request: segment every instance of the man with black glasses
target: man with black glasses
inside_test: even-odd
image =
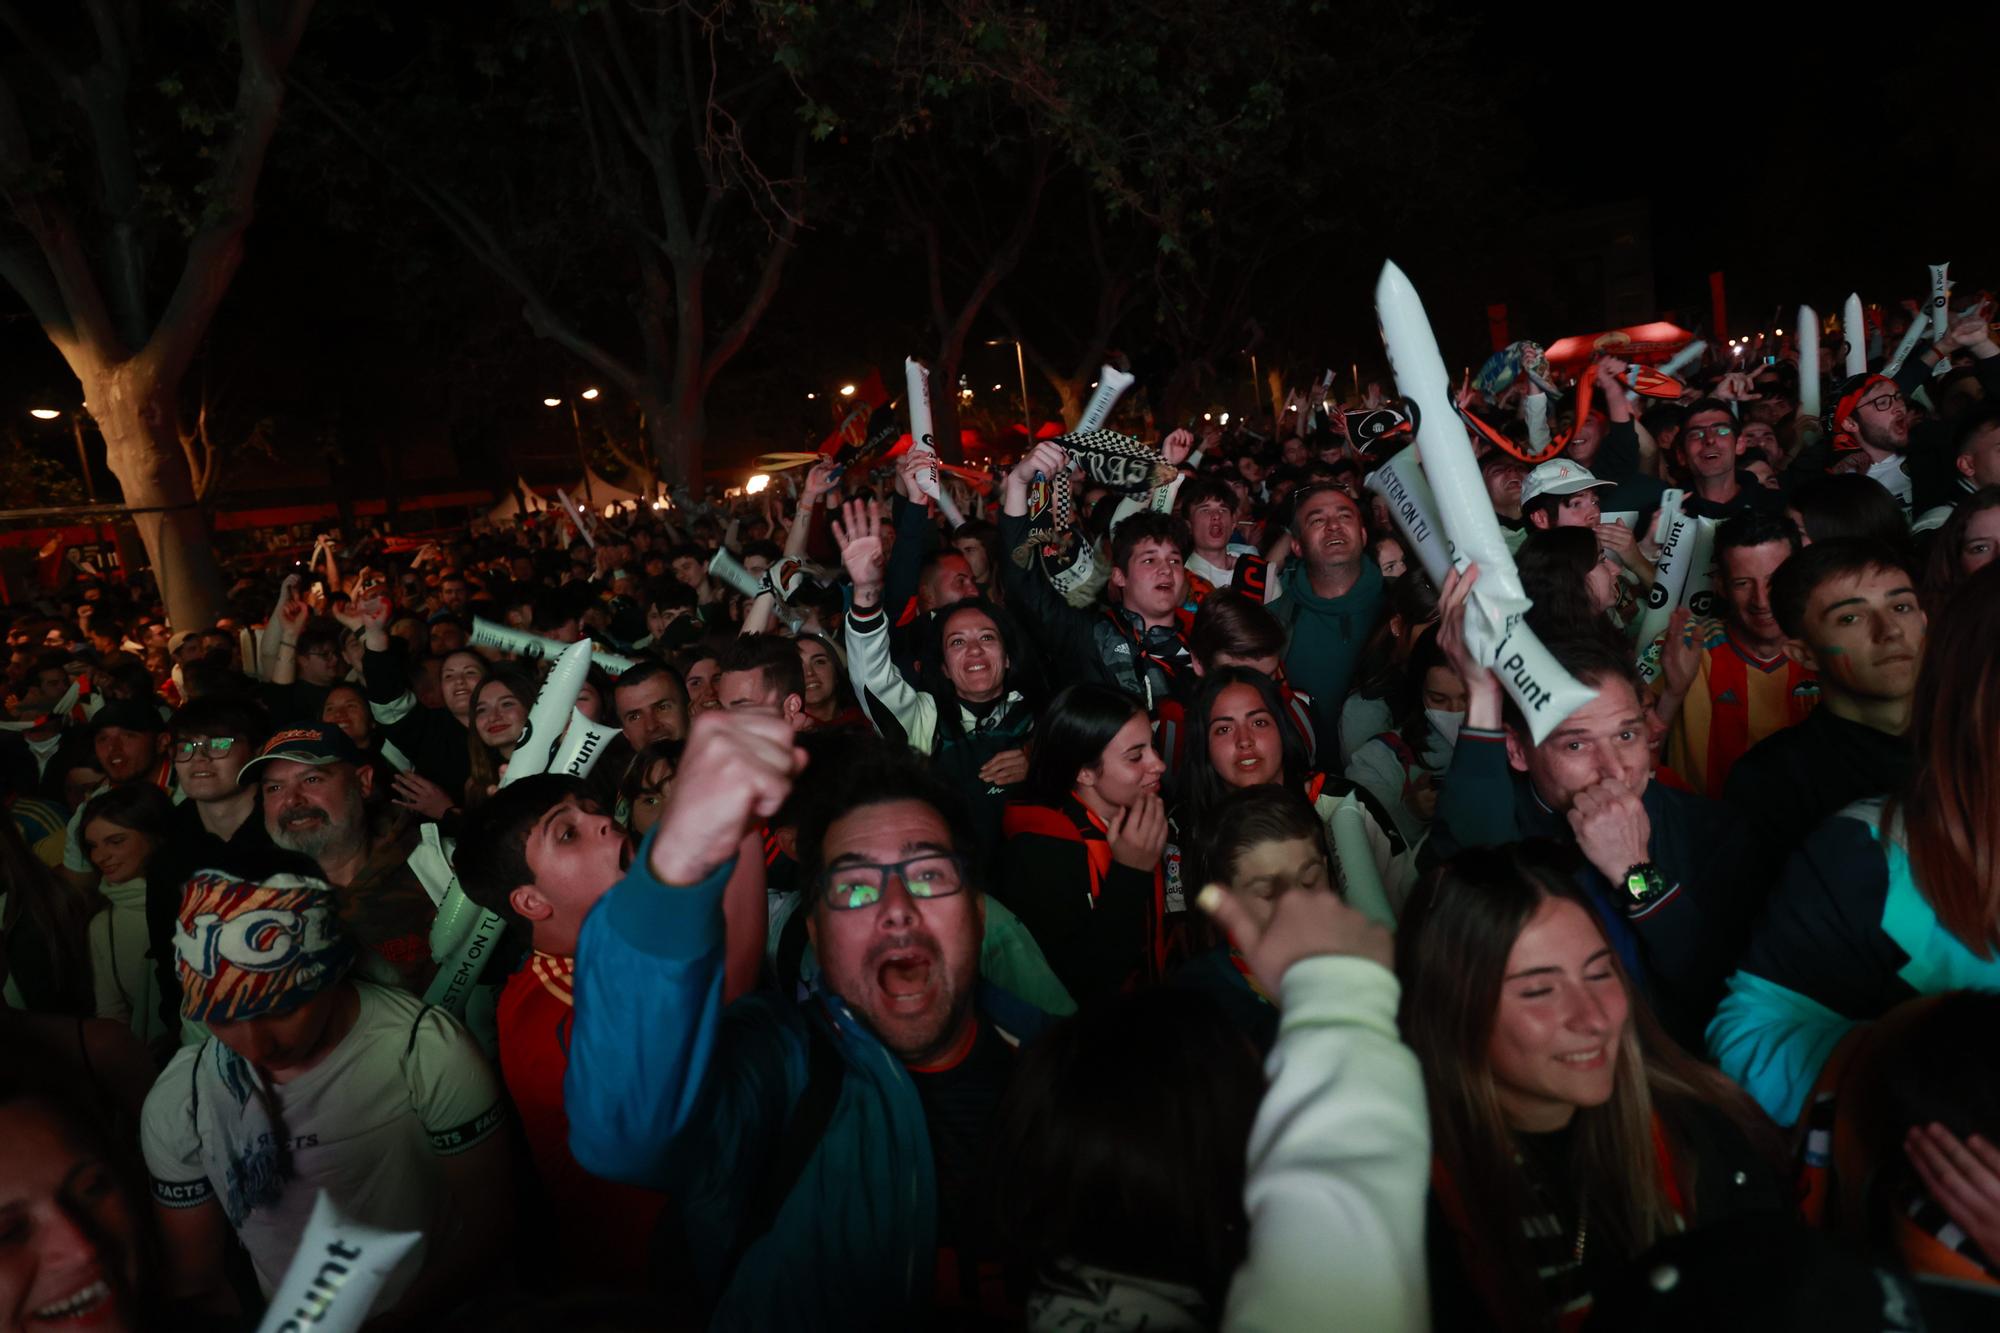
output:
[[[1853,376],[1845,382],[1834,416],[1836,450],[1859,450],[1867,461],[1866,474],[1896,497],[1907,518],[1912,512],[1915,491],[1908,466],[1912,421],[1904,396],[1894,381],[1877,374]]]
[[[1745,447],[1739,423],[1729,403],[1717,398],[1704,398],[1691,406],[1678,440],[1691,489],[1683,510],[1693,516],[1720,519],[1747,512],[1782,513],[1782,496],[1761,486],[1752,475],[1739,471],[1739,461]]]
[[[768,708],[703,714],[693,723],[674,802],[621,881],[590,909],[577,940],[574,1030],[563,1094],[574,1158],[593,1174],[667,1192],[680,1206],[688,1247],[717,1328],[928,1327],[935,1309],[987,1305],[999,1272],[982,1262],[980,1169],[991,1119],[1011,1068],[1012,1048],[997,1024],[1019,1038],[1039,1026],[1040,1014],[980,980],[983,886],[961,854],[971,835],[956,799],[921,770],[871,747],[847,758],[839,773],[820,774],[798,841],[807,925],[822,969],[817,992],[803,1003],[762,991],[723,1005],[725,941],[741,924],[726,920],[724,896],[742,836],[782,804],[806,761],[787,721]]]

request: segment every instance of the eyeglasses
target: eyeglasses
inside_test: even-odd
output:
[[[825,872],[824,891],[828,907],[838,911],[862,910],[880,903],[891,877],[900,878],[911,897],[924,900],[946,897],[960,893],[965,888],[965,864],[957,854],[929,853],[896,863],[850,863]]]
[[[1873,398],[1865,400],[1859,405],[1880,412],[1889,410],[1892,405],[1901,404],[1904,400],[1901,394],[1892,392],[1879,395]]]
[[[338,656],[337,650],[330,646],[324,646],[297,653],[296,656],[302,658],[334,658]]]
[[[1692,440],[1708,438],[1727,439],[1736,433],[1736,427],[1728,424],[1718,424],[1709,426],[1693,427],[1686,430],[1685,434],[1688,439]]]
[[[216,737],[178,741],[175,745],[173,752],[176,760],[182,762],[190,761],[198,752],[204,752],[211,757],[221,757],[230,753],[240,738],[229,736]]]

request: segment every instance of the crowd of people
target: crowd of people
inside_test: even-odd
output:
[[[607,518],[551,512],[417,542],[334,534],[301,566],[249,571],[214,624],[169,625],[144,579],[81,582],[8,607],[0,853],[0,1328],[250,1328],[298,1255],[322,1196],[359,1227],[421,1236],[373,1296],[366,1328],[1542,1329],[1995,1327],[2000,1289],[2000,1061],[1987,1052],[2000,975],[2000,354],[1981,308],[1893,368],[1840,378],[1827,347],[1825,412],[1805,416],[1795,360],[1703,365],[1642,398],[1624,361],[1601,354],[1566,393],[1530,348],[1502,355],[1457,398],[1542,644],[1588,697],[1539,738],[1467,628],[1486,569],[1432,574],[1371,476],[1424,436],[1395,399],[1300,398],[1273,422],[1165,431],[1124,416],[1146,467],[1086,430],[986,469],[943,466],[925,447],[829,455],[753,496],[692,495]],[[605,738],[559,767],[545,709],[557,653],[592,642],[564,740]],[[1686,518],[1710,564],[1670,589],[1662,535]]]

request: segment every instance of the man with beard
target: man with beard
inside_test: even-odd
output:
[[[680,1209],[691,1257],[718,1328],[922,1327],[937,1307],[964,1307],[983,1289],[980,1163],[1013,1056],[996,1022],[1029,1036],[1042,1015],[979,979],[984,901],[957,801],[921,770],[869,746],[836,772],[811,774],[815,796],[798,835],[808,928],[822,969],[817,994],[801,1004],[761,991],[723,1007],[724,895],[743,834],[782,805],[804,765],[789,725],[768,709],[697,717],[672,806],[623,879],[589,911],[578,941],[575,1026],[564,1093],[576,1161],[598,1175],[668,1192]]]
[[[359,944],[389,964],[403,987],[421,996],[435,972],[428,939],[436,908],[406,861],[421,839],[417,824],[399,812],[372,821],[365,803],[372,790],[372,773],[351,741],[335,726],[319,724],[276,732],[239,777],[259,791],[265,825],[273,843],[311,863],[300,871],[323,880],[334,889],[344,926]]]
[[[1284,663],[1286,677],[1311,697],[1318,753],[1338,754],[1338,720],[1364,647],[1382,611],[1385,590],[1381,574],[1367,551],[1367,531],[1363,509],[1350,495],[1329,483],[1305,487],[1295,498],[1290,536],[1297,553],[1273,585],[1276,597],[1269,609],[1289,628],[1290,640]]]

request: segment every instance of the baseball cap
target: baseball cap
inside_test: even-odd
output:
[[[340,921],[336,897],[325,881],[286,873],[253,881],[206,869],[188,878],[175,921],[173,949],[182,989],[182,1014],[194,1022],[234,1022],[288,1012],[339,979],[354,959],[355,950]]]
[[[337,763],[362,764],[364,757],[346,734],[331,724],[313,724],[280,730],[271,736],[255,758],[246,763],[239,774],[239,783],[247,782],[253,769],[267,760],[290,760],[316,766],[325,766]]]
[[[109,701],[92,716],[91,723],[94,731],[113,727],[131,731],[151,733],[165,731],[168,726],[153,704],[144,700],[127,699]]]
[[[1568,496],[1593,488],[1611,487],[1616,483],[1595,478],[1589,470],[1573,460],[1558,458],[1540,463],[1530,471],[1522,486],[1521,501],[1524,505],[1541,496]]]

